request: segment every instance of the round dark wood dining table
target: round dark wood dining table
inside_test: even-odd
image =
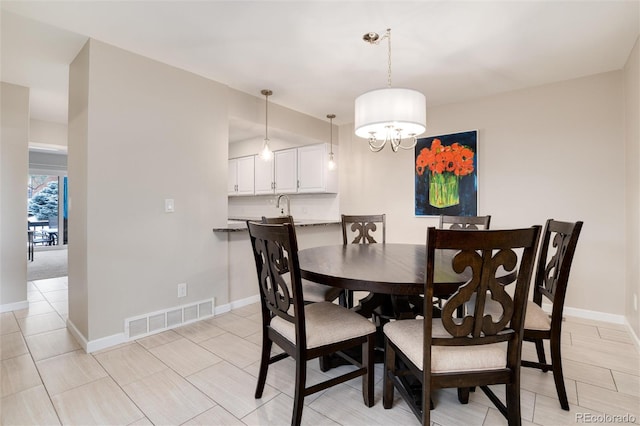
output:
[[[382,362],[384,341],[382,326],[391,319],[411,319],[423,313],[424,300],[419,296],[424,293],[426,260],[426,244],[354,244],[323,246],[299,250],[298,254],[300,266],[301,277],[319,283],[355,291],[366,291],[370,294],[362,300],[352,309],[367,318],[372,318],[378,330],[376,340],[376,362]],[[436,256],[434,295],[444,297],[454,293],[470,274],[458,274],[451,269],[451,260],[457,251],[437,251]],[[323,371],[342,364],[340,357],[324,357],[321,361],[321,367]]]
[[[366,291],[374,293],[402,296],[411,296],[424,294],[426,257],[426,244],[357,244],[322,246],[300,250],[298,254],[302,278],[323,284],[355,291]],[[434,286],[434,296],[448,296],[469,278],[469,274],[453,272],[450,262],[457,251],[439,250],[436,254]]]

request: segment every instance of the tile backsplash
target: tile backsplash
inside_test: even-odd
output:
[[[287,194],[290,200],[291,214],[295,219],[320,220],[339,220],[340,216],[339,201],[338,194]],[[246,218],[266,216],[268,217],[281,215],[281,208],[286,213],[286,200],[283,198],[280,208],[276,208],[276,203],[277,195],[262,196],[228,197],[228,214],[229,218]]]

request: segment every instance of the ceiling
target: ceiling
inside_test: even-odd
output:
[[[638,35],[640,26],[640,0],[629,1],[377,1],[151,1],[1,1],[1,81],[31,87],[31,118],[62,123],[67,123],[68,66],[89,37],[192,72],[261,98],[260,89],[274,90],[269,101],[325,120],[328,113],[336,113],[335,124],[353,122],[353,101],[360,93],[387,85],[387,44],[369,45],[362,40],[363,33],[392,31],[392,86],[416,88],[427,96],[427,111],[431,107],[623,68]],[[229,137],[238,140],[263,131],[263,127],[238,124]]]

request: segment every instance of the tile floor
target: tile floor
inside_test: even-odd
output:
[[[90,425],[285,425],[290,423],[293,389],[293,362],[285,360],[271,366],[263,398],[256,401],[253,396],[258,368],[260,334],[257,304],[196,323],[87,355],[65,328],[67,314],[66,277],[28,283],[30,309],[0,314],[1,403],[0,425]],[[601,414],[633,416],[635,423],[640,423],[640,357],[625,326],[568,318],[564,327],[563,352],[567,388],[572,411],[562,411],[557,401],[551,373],[546,374],[530,369],[522,369],[522,415],[524,425],[562,425],[595,422]],[[418,425],[417,421],[397,395],[393,409],[382,408],[381,366],[376,366],[376,404],[367,409],[362,402],[359,378],[306,398],[302,424],[363,425]],[[432,419],[435,425],[500,425],[506,422],[481,391],[473,393],[469,405],[459,405],[454,389],[437,392]],[[318,369],[317,362],[310,362],[309,380],[316,382],[327,376]],[[525,346],[525,356],[533,356],[533,347]],[[611,416],[607,423],[617,423]]]

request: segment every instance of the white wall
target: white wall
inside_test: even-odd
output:
[[[89,340],[89,278],[87,274],[87,267],[89,260],[87,226],[87,203],[89,187],[88,178],[89,75],[89,63],[90,43],[87,42],[70,65],[69,78],[68,142],[69,149],[67,162],[69,182],[68,203],[69,210],[68,247],[68,320],[85,340]]]
[[[61,146],[66,147],[68,144],[67,124],[55,123],[46,121],[31,119],[30,122],[30,131],[29,142]]]
[[[327,142],[329,137],[329,124],[326,119],[316,118],[282,106],[278,104],[277,91],[269,99],[269,131],[278,130],[294,135],[306,140],[313,140],[321,142]],[[265,113],[265,102],[264,97],[260,98],[260,94],[256,93],[255,96],[229,88],[229,117],[252,123],[257,123],[264,127]],[[240,155],[247,155],[251,152],[245,154],[233,152],[233,157]],[[277,146],[273,149],[283,149]],[[270,139],[274,135],[270,134]],[[308,144],[314,142],[304,142]]]
[[[72,65],[70,82],[69,173],[71,195],[69,247],[69,317],[75,326],[89,342],[122,333],[125,318],[213,297],[217,303],[227,303],[227,247],[214,238],[212,228],[226,224],[227,215],[226,174],[228,151],[227,86],[119,49],[91,39]],[[188,297],[177,299],[177,283],[188,283]],[[164,213],[164,199],[175,199],[175,213]]]
[[[625,310],[626,316],[636,335],[640,337],[640,316],[637,307],[634,307],[634,298],[640,298],[640,152],[640,38],[635,44],[624,70],[625,76],[625,99],[626,163],[626,181],[627,185],[626,192],[626,233],[627,237],[626,252],[626,271],[627,275],[626,284]]]
[[[509,93],[454,105],[427,108],[427,136],[478,129],[479,214],[492,214],[492,228],[521,227],[544,223],[547,218],[569,221],[584,220],[584,224],[574,261],[566,303],[569,307],[623,316],[625,309],[625,153],[623,73],[619,71]],[[370,152],[366,141],[356,138],[350,125],[340,128],[340,154],[344,167],[340,168],[341,207],[342,213],[387,213],[387,241],[425,243],[427,226],[437,226],[436,218],[414,218],[414,153],[410,151],[392,153],[388,148],[378,154]]]
[[[27,207],[26,194],[28,170],[29,106],[29,88],[2,82],[0,86],[1,113],[0,118],[1,125],[0,142],[0,312],[28,307],[27,296],[26,215]]]

